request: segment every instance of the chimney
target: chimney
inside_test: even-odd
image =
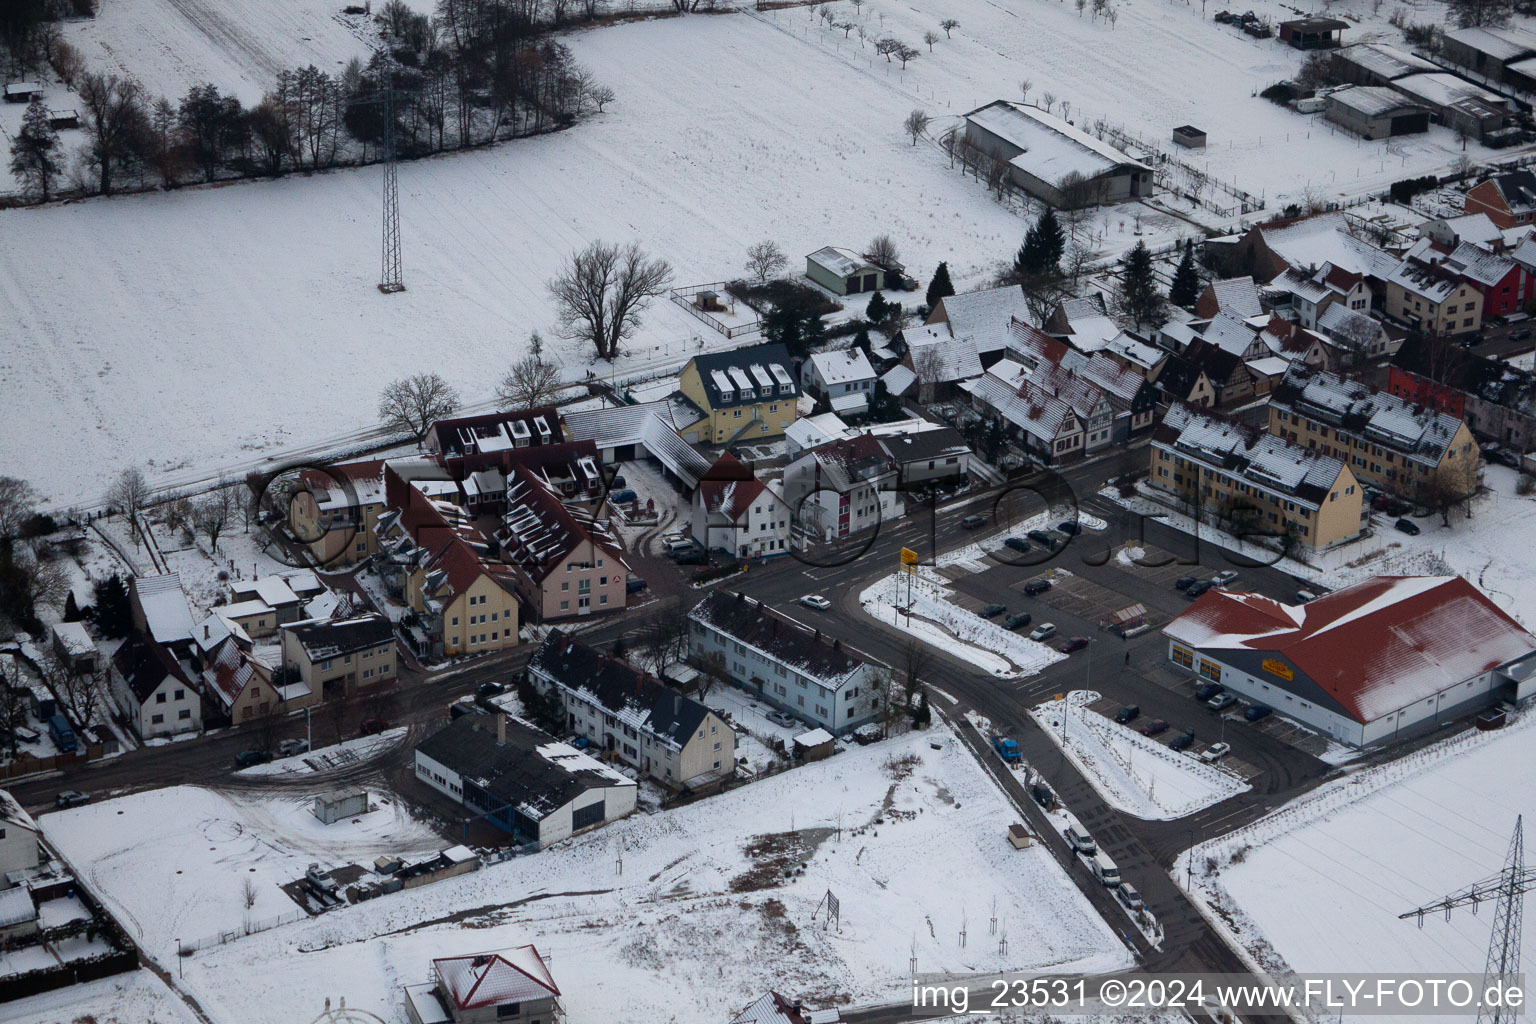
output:
[[[680,715],[681,709],[681,703],[682,697],[680,693],[674,693],[674,715]]]
[[[498,743],[506,743],[506,727],[507,715],[499,712],[496,716],[496,730]]]
[[[203,627],[204,634],[204,638],[208,639],[210,635],[210,627],[206,622]]]

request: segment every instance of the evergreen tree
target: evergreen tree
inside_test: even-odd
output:
[[[67,593],[63,614],[63,621],[68,622],[78,622],[82,617],[73,590]]]
[[[853,348],[863,351],[867,357],[870,356],[871,342],[867,323],[860,322],[853,338],[852,345]]]
[[[1192,240],[1187,240],[1183,255],[1172,280],[1169,292],[1169,300],[1172,304],[1182,307],[1192,307],[1198,299],[1200,283],[1198,274],[1195,267]]]
[[[955,294],[955,290],[952,284],[946,262],[941,261],[926,292],[925,300],[930,312],[935,308],[940,300]]]
[[[1015,259],[1014,270],[1019,281],[1054,279],[1060,275],[1060,261],[1065,251],[1065,235],[1053,210],[1048,207],[1045,212],[1029,229]]]
[[[1164,301],[1157,288],[1153,270],[1152,258],[1143,241],[1138,241],[1136,245],[1122,260],[1122,280],[1120,288],[1120,303],[1122,311],[1136,322],[1137,327],[1148,324],[1159,325],[1163,322]]]
[[[813,348],[825,341],[825,327],[816,308],[804,297],[798,293],[792,293],[775,305],[763,318],[763,334],[766,341],[784,344],[793,357],[804,358]]]
[[[881,290],[876,290],[871,297],[866,309],[866,316],[869,321],[877,326],[884,323],[889,314],[889,306]]]
[[[51,126],[46,108],[42,104],[40,95],[33,95],[24,114],[21,127],[11,146],[11,171],[29,194],[37,195],[43,203],[51,198],[54,184],[62,170],[59,158],[60,145],[57,131]]]
[[[622,636],[615,640],[612,646],[611,651],[614,658],[622,660],[626,658],[627,650],[624,639]]]
[[[112,639],[128,636],[132,623],[128,590],[122,579],[116,573],[105,580],[95,583],[93,593],[95,625],[105,638]]]

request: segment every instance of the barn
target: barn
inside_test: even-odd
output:
[[[861,256],[849,250],[832,246],[827,246],[808,255],[806,275],[810,280],[837,295],[846,295],[879,290],[884,287],[884,271]]]
[[[1332,92],[1326,98],[1325,118],[1364,138],[1373,140],[1428,131],[1430,115],[1428,108],[1413,102],[1393,89],[1377,86],[1350,86]]]
[[[1152,168],[1065,120],[1036,107],[999,100],[965,114],[967,145],[1006,165],[1009,182],[1055,207],[1076,208],[1150,196],[1155,182]]]
[[[1211,590],[1164,628],[1171,662],[1344,744],[1358,747],[1397,742],[1502,700],[1519,700],[1536,693],[1536,639],[1463,577],[1382,577],[1376,577],[1302,604],[1288,605],[1258,594]]]

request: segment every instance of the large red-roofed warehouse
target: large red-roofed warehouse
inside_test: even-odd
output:
[[[1446,721],[1500,700],[1518,700],[1536,692],[1536,638],[1462,577],[1377,577],[1303,604],[1287,605],[1262,595],[1211,590],[1165,628],[1171,660],[1241,696],[1262,704],[1346,744],[1362,746],[1403,738],[1420,726]]]

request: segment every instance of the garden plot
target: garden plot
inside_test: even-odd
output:
[[[847,752],[675,810],[632,817],[555,848],[204,950],[182,961],[186,986],[217,1021],[270,1024],[312,1020],[328,998],[393,1020],[399,1018],[399,984],[421,980],[431,958],[532,942],[548,957],[569,1018],[625,1024],[718,1024],[766,988],[784,991],[817,1006],[897,1001],[910,996],[909,958],[916,955],[919,971],[1103,970],[1129,966],[1129,955],[1045,849],[1015,850],[1005,836],[1012,813],[1002,793],[951,732],[934,729]],[[830,889],[841,901],[840,923],[827,924],[818,909]],[[999,937],[987,933],[993,900],[998,908]],[[965,948],[955,938],[965,926],[971,935]]]
[[[1169,820],[1182,817],[1250,789],[1247,782],[1221,769],[1175,751],[1127,726],[1122,726],[1088,709],[1101,695],[1092,691],[1071,691],[1063,701],[1047,701],[1031,709],[1030,714],[1109,804],[1140,819]]]
[[[1032,641],[947,600],[953,592],[926,567],[918,566],[916,575],[899,572],[883,578],[862,592],[859,601],[867,614],[950,655],[965,660],[1001,678],[1017,678],[1038,673],[1047,666],[1066,657],[1046,645]]]
[[[1267,969],[1328,972],[1479,973],[1484,966],[1493,910],[1426,916],[1421,927],[1397,916],[1492,875],[1502,867],[1518,813],[1528,812],[1536,795],[1536,755],[1530,715],[1497,732],[1469,732],[1384,765],[1351,773],[1260,820],[1193,851],[1195,895],[1216,909],[1207,917],[1222,922]],[[1527,913],[1524,924],[1524,946],[1536,939],[1536,927]],[[1185,884],[1185,872],[1174,871],[1178,883]]]
[[[389,794],[370,793],[370,812],[355,819],[324,826],[311,812],[312,796],[223,793],[182,785],[48,814],[41,820],[46,837],[118,917],[148,955],[170,963],[177,938],[190,941],[296,911],[296,904],[278,887],[302,876],[309,862],[320,862],[324,868],[350,863],[368,863],[383,853],[414,857],[436,853],[449,844],[416,820]],[[255,883],[247,906],[246,879]]]

